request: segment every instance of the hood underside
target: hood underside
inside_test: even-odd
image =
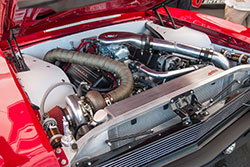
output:
[[[19,9],[36,8],[49,8],[56,12],[59,12],[71,9],[79,8],[80,7],[88,6],[101,3],[111,1],[109,0],[83,0],[85,1],[79,0],[74,0],[72,3],[72,0],[38,0],[34,1],[30,0],[24,0],[20,1],[17,1],[18,10]]]
[[[110,15],[126,13],[133,12],[138,12],[145,11],[154,7],[164,2],[166,0],[156,0],[152,1],[146,0],[84,0],[35,0],[37,1],[29,0],[1,0],[0,3],[1,8],[0,9],[1,14],[0,23],[0,40],[10,39],[10,29],[15,28],[18,32],[18,36],[22,36],[30,34],[50,28],[63,25],[73,23],[82,20],[92,18],[100,17]]]

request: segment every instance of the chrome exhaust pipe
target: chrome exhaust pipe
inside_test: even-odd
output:
[[[195,58],[200,59],[204,61],[210,61],[216,66],[221,68],[225,70],[230,68],[229,62],[227,58],[223,55],[222,54],[211,49],[197,47],[181,43],[169,41],[151,37],[151,36],[143,34],[144,35],[126,32],[108,32],[102,34],[98,36],[98,40],[99,40],[101,44],[106,44],[104,45],[113,44],[129,44],[141,49],[141,50],[153,48],[151,49],[155,50],[164,51],[186,55]]]

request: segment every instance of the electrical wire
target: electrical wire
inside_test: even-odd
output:
[[[67,70],[71,63],[68,63],[64,69],[63,71],[65,72]]]
[[[104,93],[111,91],[117,88],[117,85],[116,87],[106,88],[100,88],[90,87],[89,90],[94,90],[99,92]]]
[[[117,83],[115,79],[109,72],[104,72],[113,80],[114,84],[113,82],[115,88],[116,86],[117,88]]]

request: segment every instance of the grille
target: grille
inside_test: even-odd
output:
[[[165,138],[133,151],[114,159],[112,159],[104,163],[97,165],[100,166],[107,166],[111,167],[124,166],[142,166],[157,159],[162,157],[183,147],[193,143],[199,139],[214,128],[221,122],[234,113],[238,109],[242,106],[242,103],[247,103],[249,100],[250,92],[249,90],[243,94],[223,108],[214,115],[204,122],[193,125],[186,129],[181,132],[179,132]]]

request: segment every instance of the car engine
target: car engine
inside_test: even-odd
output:
[[[28,49],[24,50],[24,58],[31,71],[16,74],[32,104],[38,106],[40,113],[39,119],[48,135],[53,148],[63,147],[69,161],[73,159],[75,167],[80,158],[85,163],[86,158],[92,158],[105,153],[119,149],[126,145],[130,148],[132,143],[156,132],[180,123],[185,127],[192,126],[214,114],[208,110],[214,106],[217,99],[223,99],[240,87],[237,83],[245,82],[248,75],[247,71],[235,78],[238,69],[222,76],[221,74],[237,64],[249,64],[249,58],[246,54],[234,53],[225,48],[220,50],[214,48],[206,35],[194,30],[183,28],[184,32],[188,31],[203,40],[201,44],[193,45],[191,41],[183,39],[178,40],[178,33],[172,37],[164,34],[168,31],[172,31],[151,22],[146,22],[145,26],[147,30],[143,33],[137,33],[121,31],[100,32],[97,36],[81,39],[76,47],[69,48],[57,46],[48,50],[42,60],[31,56],[33,52]],[[228,81],[232,84],[230,93],[226,94]],[[218,73],[219,78],[213,77],[213,73]],[[29,84],[31,76],[35,82]],[[198,80],[201,84],[197,86]],[[219,93],[218,97],[213,96]]]

